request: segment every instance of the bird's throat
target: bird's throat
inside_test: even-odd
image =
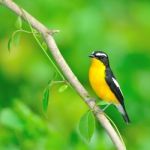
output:
[[[101,70],[105,71],[105,67],[104,63],[99,60],[95,58],[92,58],[91,67],[94,67]]]

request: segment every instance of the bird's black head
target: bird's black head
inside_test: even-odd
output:
[[[92,55],[89,55],[89,57],[98,59],[99,60],[105,64],[103,65],[109,66],[109,62],[108,55],[105,53],[101,51],[94,51],[90,54]]]

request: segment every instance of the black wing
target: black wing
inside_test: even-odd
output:
[[[124,109],[124,100],[123,95],[121,91],[120,87],[114,75],[113,74],[113,73],[110,68],[106,68],[106,75],[105,79],[111,90],[115,95],[118,100],[123,107]]]
[[[130,120],[127,113],[125,108],[123,95],[119,85],[110,68],[108,66],[106,69],[106,75],[105,79],[111,90],[113,92],[120,103],[122,107],[122,109],[119,105],[117,106],[116,106],[120,112],[121,112],[123,117],[127,124],[128,122],[129,124]]]

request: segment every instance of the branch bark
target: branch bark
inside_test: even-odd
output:
[[[126,150],[126,149],[125,145],[124,145],[116,132],[109,121],[105,116],[105,115],[101,110],[96,104],[93,98],[91,98],[86,90],[73,73],[66,62],[61,54],[53,37],[51,33],[54,31],[48,30],[44,25],[15,3],[11,0],[0,0],[0,4],[4,5],[5,6],[12,11],[17,15],[22,17],[25,21],[30,23],[32,26],[34,28],[39,32],[41,33],[48,46],[48,47],[54,58],[57,64],[65,76],[66,78],[72,86],[81,97],[84,101],[94,113],[99,122],[103,127],[111,139],[115,146],[118,150]]]

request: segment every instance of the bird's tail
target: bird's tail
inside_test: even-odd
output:
[[[115,106],[117,107],[117,108],[122,115],[125,122],[128,124],[130,123],[130,121],[129,117],[125,108],[125,106],[123,106],[120,104]]]

